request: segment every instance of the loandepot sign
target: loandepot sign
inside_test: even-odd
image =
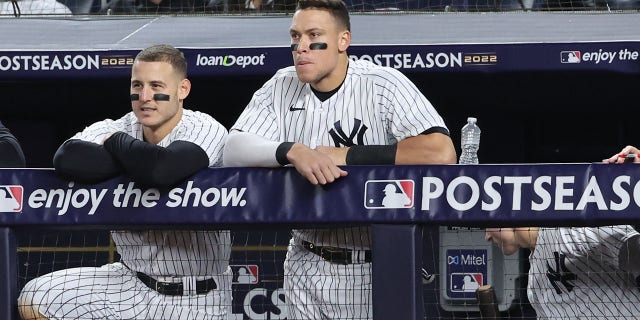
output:
[[[223,66],[227,67],[234,66],[239,66],[243,68],[250,66],[264,65],[265,54],[263,53],[259,55],[247,56],[226,55],[222,56],[216,56],[214,55],[210,56],[199,54],[197,55],[196,66]]]

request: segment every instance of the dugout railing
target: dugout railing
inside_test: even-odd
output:
[[[6,195],[0,204],[0,295],[0,318],[16,319],[16,299],[18,292],[15,230],[68,227],[126,228],[208,225],[217,228],[249,228],[262,225],[289,227],[351,225],[371,225],[373,237],[373,319],[424,319],[421,269],[422,263],[422,227],[426,225],[491,226],[519,226],[604,225],[635,221],[640,204],[640,175],[633,164],[613,165],[596,164],[378,166],[348,166],[349,175],[328,186],[312,186],[293,169],[222,168],[206,169],[173,188],[165,190],[140,187],[122,176],[99,184],[85,185],[62,180],[50,169],[0,169],[0,188]],[[388,183],[397,186],[395,190],[412,200],[409,204],[390,204],[383,200]]]

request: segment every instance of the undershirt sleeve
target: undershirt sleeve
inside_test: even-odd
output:
[[[161,187],[166,187],[174,185],[209,165],[209,159],[205,151],[199,145],[186,141],[174,141],[165,148],[135,138],[123,132],[116,132],[104,141],[104,147],[116,160],[133,180],[146,186]]]
[[[278,148],[282,143],[269,140],[261,136],[250,133],[233,130],[229,133],[223,152],[223,160],[224,166],[235,167],[241,166],[254,167],[278,167],[285,164],[279,162],[276,156]],[[286,160],[286,151],[284,157]]]
[[[67,179],[87,183],[95,183],[103,181],[113,177],[121,173],[122,169],[109,152],[102,145],[77,139],[70,139],[63,143],[56,152],[53,159],[53,163],[56,173]]]

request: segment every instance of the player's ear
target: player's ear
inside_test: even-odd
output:
[[[351,36],[350,31],[346,30],[344,31],[342,31],[339,36],[339,51],[342,52],[346,51],[347,49],[350,45],[351,40]]]
[[[189,80],[185,78],[186,79],[181,80],[179,87],[178,94],[179,99],[182,100],[183,100],[189,95],[191,87],[191,84]]]

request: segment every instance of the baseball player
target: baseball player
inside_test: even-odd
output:
[[[531,249],[527,292],[530,303],[536,312],[539,319],[636,319],[640,313],[640,290],[637,277],[640,266],[640,235],[630,226],[619,226],[589,227],[529,228],[486,228],[486,240],[495,242],[507,256],[514,253],[521,247]]]
[[[6,127],[0,121],[0,167],[7,168],[20,168],[25,167],[25,157],[21,147],[14,135],[10,132],[8,128]]]
[[[224,152],[224,165],[273,167],[291,165],[312,184],[327,184],[348,175],[339,165],[455,163],[456,157],[454,148],[444,121],[429,102],[405,76],[394,69],[378,66],[366,61],[350,61],[346,53],[351,41],[349,14],[341,0],[300,0],[290,26],[291,46],[294,65],[280,70],[257,91],[231,130]],[[284,265],[284,285],[290,319],[368,319],[372,317],[371,304],[371,240],[368,226],[348,228],[313,230],[294,230]]]
[[[226,319],[231,309],[231,271],[228,265],[231,247],[229,231],[187,231],[145,230],[141,231],[113,231],[112,237],[122,258],[120,262],[93,268],[84,267],[57,271],[32,280],[23,289],[19,298],[20,314],[25,319]],[[78,181],[89,182],[99,181],[124,173],[143,185],[158,187],[170,186],[204,168],[221,165],[221,154],[227,130],[209,115],[183,108],[183,102],[192,87],[186,76],[187,66],[181,51],[167,45],[156,45],[143,50],[136,57],[133,65],[130,91],[133,111],[115,121],[108,119],[93,124],[63,143],[54,157],[55,172]]]

